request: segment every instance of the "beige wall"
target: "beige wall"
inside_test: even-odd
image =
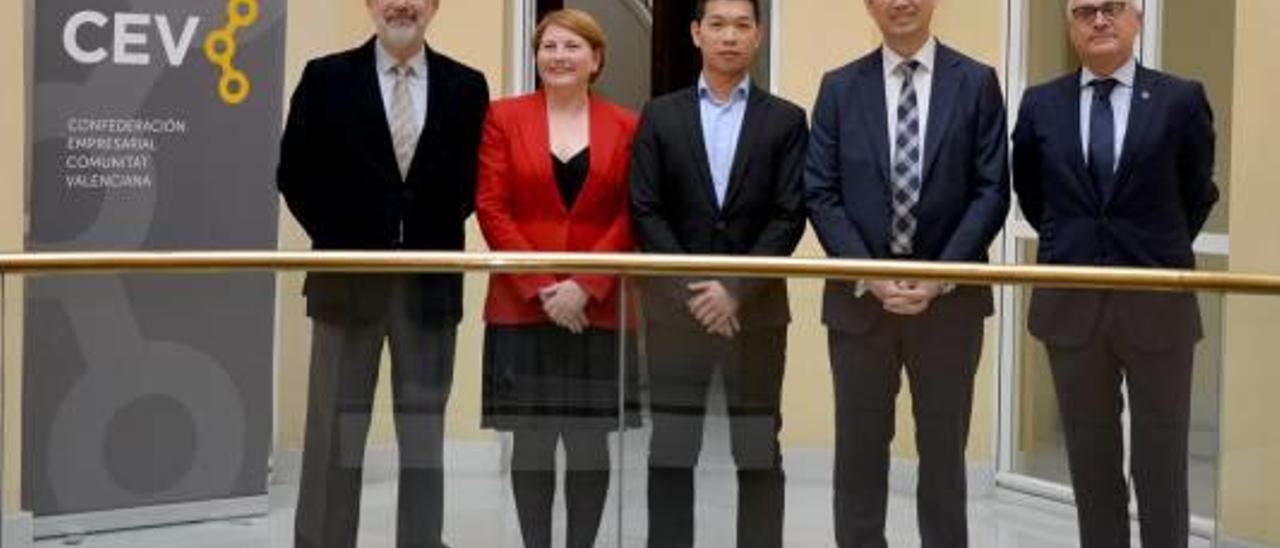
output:
[[[1280,368],[1276,368],[1276,334],[1280,332],[1280,298],[1233,297],[1228,299],[1226,313],[1226,339],[1223,414],[1222,506],[1224,531],[1232,537],[1278,545],[1280,540],[1280,460],[1280,411],[1275,393],[1280,384]],[[1280,85],[1280,57],[1274,53],[1280,44],[1275,28],[1280,19],[1280,3],[1272,0],[1241,0],[1237,1],[1233,138],[1230,228],[1232,234],[1230,269],[1236,271],[1280,272],[1280,216],[1275,213],[1280,200],[1280,190],[1275,183],[1280,167],[1275,129],[1280,126],[1280,108],[1274,100]]]
[[[23,2],[18,0],[0,2],[0,73],[9,75],[0,88],[0,253],[21,250],[23,239],[24,199],[22,182],[25,178],[25,114],[26,90],[23,84],[25,71],[25,42]],[[20,371],[19,348],[21,337],[17,328],[21,309],[15,295],[15,283],[6,276],[4,298],[0,320],[4,322],[3,363],[0,372],[4,374],[4,423],[0,425],[0,433],[4,438],[4,454],[0,456],[0,463],[3,467],[3,498],[0,502],[6,510],[16,508],[19,501],[20,453],[17,449],[20,438],[18,415],[20,408]]]

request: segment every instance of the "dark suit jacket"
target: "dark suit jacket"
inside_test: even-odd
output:
[[[989,245],[1004,223],[1009,204],[1006,113],[995,70],[940,44],[936,51],[929,117],[926,129],[921,197],[915,212],[918,222],[913,258],[919,260],[986,262]],[[805,171],[805,193],[811,221],[829,257],[874,259],[889,258],[890,221],[892,216],[888,121],[882,51],[878,50],[824,76],[815,107],[813,129]],[[853,282],[828,282],[824,298],[823,320],[830,328],[857,333],[869,329],[887,314],[873,294],[856,297]],[[993,305],[989,287],[961,287],[933,302],[929,313],[979,317],[992,314]]]
[[[703,135],[697,89],[692,87],[654,99],[644,109],[633,145],[630,184],[633,230],[639,249],[651,253],[786,256],[792,253],[804,231],[801,178],[807,130],[803,109],[755,87],[751,87],[723,208],[717,206]],[[739,319],[744,328],[785,326],[790,318],[785,280],[723,280],[740,301]],[[701,329],[684,304],[691,294],[684,286],[688,279],[647,279],[643,301],[646,320],[691,329]]]
[[[1028,90],[1023,99],[1013,140],[1015,186],[1023,214],[1039,234],[1039,263],[1193,269],[1196,263],[1191,246],[1219,195],[1212,178],[1215,149],[1211,110],[1201,85],[1145,68],[1138,67],[1126,135],[1112,193],[1101,197],[1086,167],[1081,136],[1079,105],[1081,92],[1079,71]],[[1113,298],[1124,302],[1115,308],[1136,343],[1159,346],[1174,340],[1196,340],[1202,335],[1195,295],[1041,289],[1034,292],[1029,315],[1031,333],[1057,346],[1071,346],[1085,342],[1097,322],[1102,299]]]
[[[400,178],[375,67],[375,43],[372,39],[360,47],[309,62],[294,93],[282,143],[277,182],[291,212],[308,233],[316,250],[463,250],[464,222],[473,210],[478,148],[488,101],[488,86],[482,74],[428,48],[428,113],[406,182]],[[332,322],[361,323],[378,319],[386,309],[389,294],[388,275],[309,274],[304,287],[310,317]],[[428,323],[456,323],[461,317],[461,274],[413,275],[409,288],[413,306],[421,310],[416,314]]]
[[[637,122],[635,113],[595,96],[590,100],[589,173],[572,207],[566,208],[554,174],[549,141],[546,95],[539,93],[493,102],[485,127],[477,195],[477,217],[490,248],[496,251],[629,252],[634,250],[628,212],[628,181],[631,143]],[[550,322],[541,305],[538,290],[570,277],[591,296],[586,312],[593,327],[616,328],[620,323],[616,277],[607,275],[534,273],[517,275],[495,274],[490,279],[484,317],[489,324],[513,325]]]

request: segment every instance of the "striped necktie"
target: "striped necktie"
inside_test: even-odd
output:
[[[391,129],[396,158],[402,179],[406,179],[416,150],[419,137],[411,96],[409,79],[414,76],[414,68],[402,64],[393,67],[395,78],[391,104]]]

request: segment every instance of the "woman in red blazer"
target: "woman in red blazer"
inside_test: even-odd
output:
[[[491,276],[485,310],[483,426],[515,433],[511,468],[513,491],[526,548],[550,548],[552,504],[555,493],[557,443],[564,443],[566,462],[567,547],[593,547],[610,482],[609,432],[618,429],[619,328],[619,283],[616,276],[525,274]],[[632,250],[627,187],[630,147],[637,122],[635,114],[590,94],[590,86],[604,66],[605,35],[590,15],[574,9],[549,13],[538,25],[533,42],[542,91],[493,103],[486,120],[481,151],[476,203],[480,226],[492,251],[623,252]]]

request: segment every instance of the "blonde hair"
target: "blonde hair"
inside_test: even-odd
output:
[[[532,41],[532,47],[535,52],[539,49],[543,36],[549,27],[556,26],[565,29],[582,38],[599,57],[600,61],[598,69],[591,77],[591,83],[595,82],[603,72],[605,65],[607,42],[606,34],[595,18],[586,12],[578,9],[567,8],[548,13],[544,16],[535,29]]]

